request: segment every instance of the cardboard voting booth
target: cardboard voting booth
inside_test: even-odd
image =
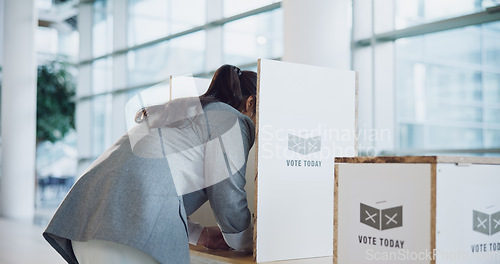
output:
[[[256,215],[254,232],[256,262],[263,262],[302,259],[302,263],[307,263],[311,258],[328,257],[333,257],[333,212],[334,156],[357,156],[356,132],[357,128],[357,77],[355,72],[291,63],[268,60],[259,60],[258,69],[257,132],[256,148],[257,158]]]
[[[424,157],[369,157],[335,158],[335,230],[334,263],[500,263],[500,158],[422,156]]]
[[[357,156],[357,76],[355,72],[338,70],[321,67],[267,60],[259,60],[258,66],[256,142],[250,152],[247,165],[246,186],[248,204],[254,219],[254,257],[239,252],[206,250],[191,245],[191,255],[218,260],[229,263],[279,262],[292,263],[331,263],[333,254],[333,186],[334,182],[333,159],[337,156]],[[170,80],[169,90],[169,99],[200,95],[206,91],[210,81],[189,77],[175,77]],[[189,218],[206,226],[216,224],[208,202]]]
[[[256,141],[254,145],[256,160],[256,170],[249,176],[255,178],[250,180],[247,170],[247,187],[255,182],[254,241],[254,258],[229,251],[213,251],[190,247],[193,255],[229,263],[298,263],[324,264],[333,262],[333,252],[334,156],[357,156],[357,76],[355,72],[337,70],[328,68],[269,60],[259,60],[258,65]],[[253,199],[249,198],[249,205]],[[247,168],[251,166],[249,161]]]
[[[170,77],[170,96],[171,100],[180,98],[200,96],[207,91],[211,81],[211,79],[199,78],[186,75],[182,76]],[[245,187],[249,207],[252,214],[254,207],[254,184],[253,184],[255,177],[255,151],[253,146],[250,151],[247,163],[246,178],[247,183]],[[198,209],[195,213],[190,216],[190,220],[197,222],[204,226],[216,226],[217,224],[209,202],[207,202]]]

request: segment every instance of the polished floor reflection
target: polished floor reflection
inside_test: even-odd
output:
[[[0,243],[0,264],[25,264],[29,263],[44,264],[62,264],[66,263],[58,253],[50,247],[48,243],[43,239],[42,234],[44,227],[30,223],[11,220],[3,218],[0,218],[0,232],[1,236]],[[208,259],[197,256],[191,256],[191,264],[213,264],[226,263],[215,260]]]
[[[4,218],[0,218],[0,232],[2,239],[0,239],[0,263],[5,264],[24,264],[28,263],[51,264],[66,263],[45,241],[42,236],[43,228],[32,224],[10,220]]]

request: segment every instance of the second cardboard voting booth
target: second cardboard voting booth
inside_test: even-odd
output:
[[[456,264],[475,263],[500,263],[500,158],[474,157],[462,157],[412,156],[410,157],[370,157],[336,158],[335,173],[335,247],[334,263],[452,263]]]
[[[247,185],[255,186],[255,209],[251,208],[254,218],[254,239],[255,243],[254,258],[233,252],[215,251],[205,251],[192,246],[192,254],[219,260],[230,263],[273,262],[278,261],[286,263],[331,263],[333,254],[334,156],[357,156],[357,77],[355,72],[291,63],[268,60],[258,60],[258,75],[256,140],[254,145],[255,157],[251,152],[247,169]],[[254,197],[248,197],[249,204],[253,204]],[[246,191],[253,196],[254,190]],[[251,166],[254,158],[256,167]],[[199,215],[209,214],[208,211]]]

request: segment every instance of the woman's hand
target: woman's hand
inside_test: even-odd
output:
[[[222,249],[226,250],[231,248],[226,244],[221,231],[219,227],[217,226],[213,226],[211,227],[204,227],[201,233],[200,237],[198,241],[198,245],[201,245],[209,249]]]

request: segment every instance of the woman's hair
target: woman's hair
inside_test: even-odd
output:
[[[242,71],[236,66],[226,64],[222,66],[215,72],[208,89],[206,93],[200,96],[200,99],[203,104],[214,101],[222,102],[230,105],[236,109],[240,107],[244,99],[245,99],[249,96],[256,96],[256,90],[257,74],[252,71]]]
[[[242,71],[236,66],[226,64],[217,69],[208,88],[207,92],[199,97],[202,106],[212,102],[222,102],[228,104],[238,110],[247,97],[256,95],[256,90],[257,76],[256,72],[250,71]],[[165,111],[165,105],[156,105],[142,108],[135,114],[135,122],[140,123],[154,113]]]

